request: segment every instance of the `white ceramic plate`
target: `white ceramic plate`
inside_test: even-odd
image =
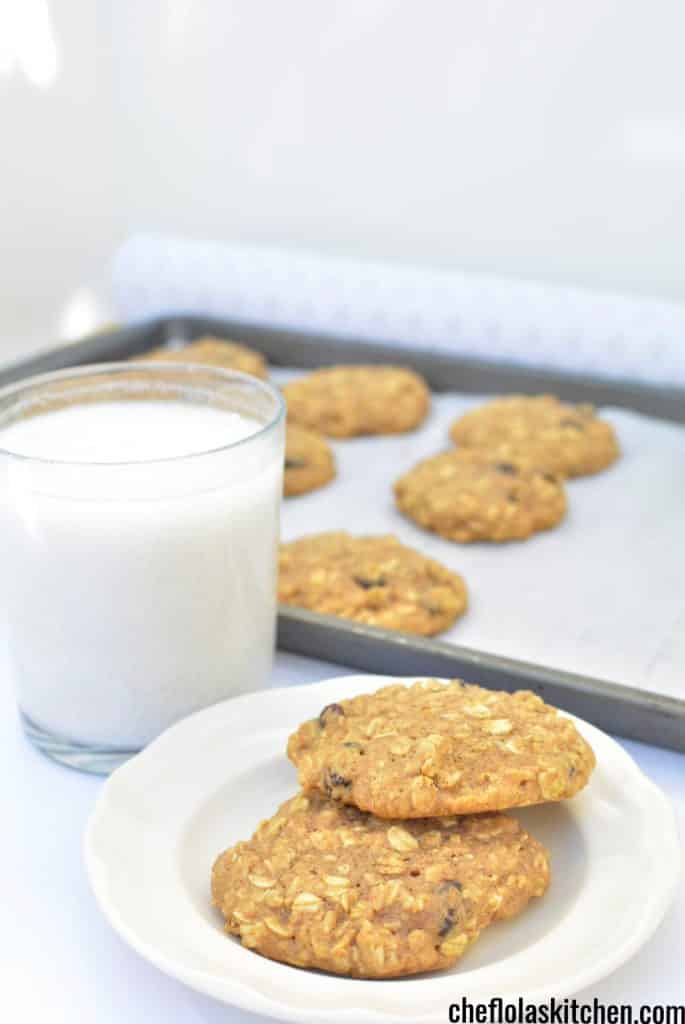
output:
[[[284,753],[287,736],[297,725],[334,700],[372,691],[391,680],[376,676],[348,676],[301,687],[258,692],[213,706],[178,723],[108,779],[101,792],[84,838],[87,869],[98,902],[114,929],[139,953],[166,973],[219,1000],[282,1020],[320,1024],[445,1022],[449,1005],[464,995],[475,1001],[498,997],[536,1001],[571,995],[615,970],[652,935],[673,897],[679,873],[680,852],[674,815],[666,799],[615,741],[581,720],[575,723],[596,751],[598,766],[588,787],[570,803],[529,808],[515,814],[552,852],[552,884],[545,898],[533,901],[518,918],[489,927],[456,968],[439,974],[388,981],[361,981],[296,969],[258,956],[224,934],[220,917],[209,904],[210,867],[220,850],[251,835],[256,825],[296,790],[296,774]]]

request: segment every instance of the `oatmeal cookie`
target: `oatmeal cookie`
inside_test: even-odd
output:
[[[339,366],[317,370],[284,386],[283,391],[287,404],[289,417],[292,421],[330,436],[342,438],[368,434],[394,434],[413,430],[424,420],[430,405],[430,393],[424,379],[410,369],[394,366]]]
[[[308,536],[281,546],[279,564],[279,600],[284,603],[381,627],[422,635],[434,635],[447,629],[467,608],[467,591],[463,579],[440,564],[403,545],[393,536],[354,537],[343,531]]]
[[[243,945],[269,958],[301,967],[314,968],[356,977],[385,978],[436,970],[453,965],[483,929],[496,920],[510,918],[523,910],[531,898],[543,895],[549,883],[549,853],[512,818],[499,814],[411,822],[382,820],[314,794],[297,796],[286,802],[272,818],[262,823],[251,840],[240,843],[218,856],[212,871],[212,900],[225,918],[227,932],[239,936]]]
[[[143,355],[134,357],[138,361],[177,362],[185,362],[236,370],[263,379],[268,378],[268,369],[266,361],[260,353],[240,343],[207,336],[191,342],[180,349],[161,347]]]
[[[531,459],[539,466],[563,477],[573,477],[596,473],[608,467],[619,456],[619,446],[612,426],[598,417],[591,405],[564,403],[552,395],[533,396],[514,396],[498,399],[465,414],[451,425],[450,436],[455,443],[465,448],[490,450],[505,458],[520,455]]]
[[[408,818],[492,811],[570,798],[586,785],[595,763],[593,751],[571,722],[528,690],[509,694],[455,681],[425,680],[410,686],[390,685],[370,694],[327,705],[318,717],[302,725],[288,740],[288,755],[297,768],[300,785],[384,818]]]
[[[397,505],[403,513],[424,528],[437,533],[447,539],[464,543],[479,541],[499,542],[525,539],[536,532],[554,527],[563,519],[566,509],[566,498],[563,483],[554,474],[539,468],[528,459],[503,456],[482,451],[458,449],[434,456],[422,461],[396,481],[394,488]]]
[[[284,496],[302,495],[323,486],[335,477],[336,471],[334,455],[330,446],[324,438],[295,424],[288,423],[286,427],[284,485]]]

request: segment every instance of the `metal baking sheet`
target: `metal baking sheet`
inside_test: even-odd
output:
[[[680,423],[685,422],[685,391],[630,382],[598,381],[585,377],[435,354],[403,346],[396,352],[388,346],[243,325],[237,322],[194,317],[177,317],[113,329],[0,370],[0,386],[33,374],[80,364],[128,358],[159,344],[181,342],[208,333],[237,338],[262,351],[273,365],[311,367],[339,362],[377,362],[400,361],[424,374],[435,391],[453,391],[468,394],[551,391],[570,399],[620,407]],[[279,619],[279,646],[283,649],[374,672],[460,676],[474,682],[505,689],[532,688],[558,706],[615,733],[678,750],[685,750],[685,701],[672,696],[650,693],[626,686],[448,643],[413,638],[291,608],[281,608]]]
[[[174,316],[102,331],[84,339],[11,364],[0,371],[0,387],[27,376],[86,363],[129,358],[152,347],[173,341],[188,340],[209,333],[241,340],[259,350],[275,365],[311,368],[339,363],[389,363],[396,359],[422,373],[434,391],[458,391],[465,394],[506,393],[516,392],[533,394],[549,391],[574,401],[625,408],[671,421],[685,423],[685,389],[655,386],[635,381],[601,380],[578,374],[562,374],[550,369],[539,369],[429,351],[403,345],[395,351],[391,345],[326,335],[262,327],[230,320],[191,316]]]
[[[425,639],[318,614],[303,609],[281,606],[278,627],[278,647],[286,651],[374,673],[404,676],[431,676],[463,679],[490,688],[510,691],[529,688],[549,703],[589,721],[608,732],[671,749],[685,752],[685,701],[665,696],[649,694],[637,689],[530,663],[488,654],[441,641]]]

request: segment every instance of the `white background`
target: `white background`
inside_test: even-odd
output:
[[[102,313],[106,262],[115,245],[135,229],[164,229],[193,234],[313,246],[327,251],[563,281],[685,300],[683,271],[685,138],[685,7],[677,0],[515,0],[428,0],[422,4],[387,0],[145,0],[67,0],[0,0],[0,361],[90,327]],[[86,889],[80,853],[81,833],[99,783],[55,767],[30,750],[17,731],[8,679],[0,680],[0,879],[0,1017],[9,1022],[184,1024],[256,1021],[194,995],[137,959],[106,927]],[[587,995],[627,1002],[683,1001],[685,897],[681,889],[678,906],[647,948],[631,963]],[[685,824],[684,759],[676,755],[630,745],[642,766],[674,799]],[[324,667],[284,660],[277,679],[301,681],[325,674]]]
[[[48,344],[55,334],[88,325],[93,311],[78,288],[102,283],[104,262],[116,243],[134,229],[166,229],[182,233],[305,245],[336,252],[558,280],[685,300],[682,269],[685,232],[685,65],[682,60],[685,8],[678,0],[549,0],[429,0],[420,4],[389,0],[145,0],[68,0],[0,0],[0,344],[7,353]]]

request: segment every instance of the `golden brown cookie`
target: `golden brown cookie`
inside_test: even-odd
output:
[[[294,496],[303,494],[319,488],[332,480],[336,474],[334,454],[330,446],[324,438],[295,424],[287,423],[286,430],[285,453],[284,496]]]
[[[414,429],[424,420],[430,405],[430,393],[424,379],[410,369],[394,366],[338,366],[317,370],[284,386],[283,391],[291,421],[330,436],[343,438],[358,435],[403,433]]]
[[[394,491],[398,508],[422,527],[437,533],[447,539],[464,543],[475,541],[492,541],[499,542],[525,539],[536,532],[554,527],[563,519],[566,509],[566,498],[563,483],[549,471],[540,469],[528,459],[498,455],[479,450],[456,449],[424,460],[396,481]]]
[[[284,804],[273,817],[260,825],[252,839],[225,851],[215,862],[212,874],[212,899],[225,918],[227,932],[239,936],[244,946],[277,961],[356,977],[385,978],[441,969],[453,965],[483,929],[496,920],[510,918],[522,911],[531,898],[543,895],[549,883],[549,858],[546,850],[513,819],[500,814],[407,822],[382,820],[314,795],[298,795]]]
[[[455,681],[425,680],[410,686],[390,685],[370,694],[328,705],[317,718],[303,724],[288,740],[288,755],[298,769],[299,782],[305,790],[316,789],[337,800],[354,805],[381,817],[406,818],[492,811],[570,798],[585,786],[596,762],[592,750],[571,722],[528,690],[509,694]]]
[[[179,349],[173,349],[162,347],[140,356],[135,357],[136,361],[185,362],[236,370],[263,379],[268,378],[268,369],[266,361],[260,353],[240,343],[207,336],[196,340]]]
[[[422,635],[434,635],[448,628],[467,608],[467,592],[463,579],[440,564],[403,545],[393,536],[354,537],[343,531],[309,536],[281,546],[279,562],[279,601],[325,614],[335,615],[376,626]]]
[[[496,451],[501,458],[522,456],[529,458],[539,466],[563,477],[573,477],[596,473],[608,467],[619,456],[619,446],[612,426],[596,416],[592,406],[567,404],[550,395],[532,397],[514,396],[495,400],[464,415],[451,426],[450,435],[455,443],[466,448]]]

